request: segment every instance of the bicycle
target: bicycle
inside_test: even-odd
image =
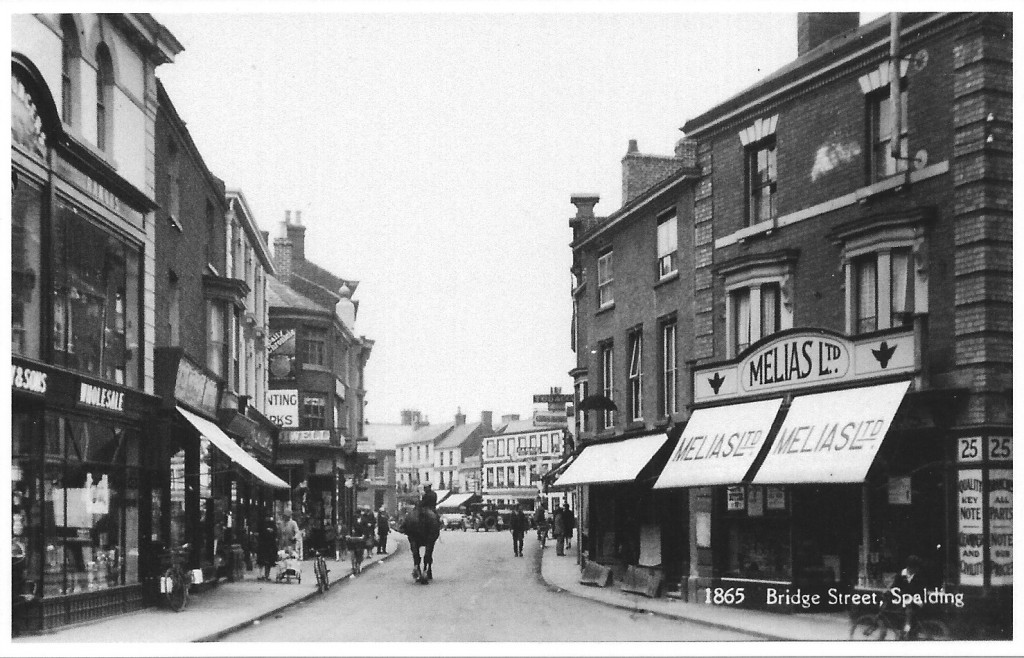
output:
[[[905,620],[905,615],[902,609],[882,605],[875,613],[860,615],[851,622],[850,633],[850,640],[871,640],[878,641],[885,640],[891,633],[894,640],[942,641],[951,639],[951,632],[947,624],[942,620],[933,618],[916,620],[909,633],[904,630]]]
[[[184,543],[180,548],[167,551],[161,555],[161,563],[169,565],[164,570],[159,580],[159,590],[169,608],[176,612],[180,612],[187,606],[191,581],[191,573],[183,568],[183,563],[187,560],[189,545]]]
[[[321,594],[330,589],[330,581],[328,576],[329,572],[325,559],[319,550],[314,550],[314,573],[316,578],[317,590]]]

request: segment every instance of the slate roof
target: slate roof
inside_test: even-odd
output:
[[[289,287],[273,276],[268,276],[267,299],[269,307],[297,308],[325,313],[331,313],[333,309],[325,308]]]
[[[395,423],[377,423],[365,422],[364,427],[364,434],[369,441],[373,443],[376,450],[394,450],[397,444],[408,442],[416,430],[414,426]]]

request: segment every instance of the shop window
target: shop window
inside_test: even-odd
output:
[[[669,416],[678,412],[677,389],[677,344],[676,323],[674,319],[663,323],[661,327],[661,410],[662,416]]]
[[[225,308],[222,301],[207,300],[207,366],[215,374],[222,377],[225,375],[227,352],[225,318]]]
[[[598,258],[598,307],[603,308],[612,304],[614,300],[612,287],[614,279],[613,270],[613,252],[609,250]]]
[[[96,81],[96,111],[97,131],[96,146],[102,152],[109,152],[111,146],[113,109],[114,71],[110,53],[106,44],[102,43],[96,49],[97,76]]]
[[[138,582],[138,533],[128,531],[138,527],[137,494],[126,494],[129,483],[138,482],[137,462],[128,460],[127,443],[139,440],[135,433],[114,423],[47,412],[44,423],[48,453],[42,473],[40,511],[45,551],[42,555],[42,586],[38,591],[45,597],[49,597],[100,590]],[[137,460],[137,450],[132,453]]]
[[[80,74],[79,64],[80,60],[80,44],[77,26],[71,16],[63,13],[60,18],[60,24],[62,35],[61,90],[61,118],[64,123],[72,127],[78,123],[76,118],[79,94]]]
[[[603,345],[601,350],[602,372],[602,394],[609,400],[614,400],[614,365],[613,361],[614,357],[613,345],[610,343]],[[615,422],[615,411],[609,410],[603,410],[601,414],[602,425],[601,428],[606,429],[611,428]]]
[[[642,364],[643,359],[642,348],[642,335],[641,331],[636,331],[629,337],[630,349],[630,361],[628,377],[629,389],[630,421],[637,421],[642,420],[643,414],[643,397]]]
[[[41,355],[41,245],[42,189],[22,176],[15,175],[12,187],[11,265],[12,353],[38,359]]]
[[[894,156],[891,146],[894,127],[893,123],[894,115],[888,87],[868,95],[867,99],[869,151],[870,155],[869,170],[869,182],[875,182],[895,174],[904,172],[908,169],[909,158],[907,110],[908,94],[904,89],[899,95],[900,121],[899,156]]]
[[[77,209],[58,200],[52,240],[53,288],[53,346],[55,363],[106,380],[130,386],[138,386],[139,352],[139,251],[95,226]]]
[[[326,419],[326,398],[322,396],[303,395],[303,400],[300,417],[300,428],[306,430],[318,430],[327,428]]]
[[[677,271],[678,232],[676,215],[674,212],[669,215],[658,220],[657,229],[657,245],[659,278],[664,277]]]
[[[776,147],[775,137],[772,137],[747,148],[746,154],[747,166],[748,198],[748,225],[753,225],[761,222],[773,220],[776,216],[777,182]]]

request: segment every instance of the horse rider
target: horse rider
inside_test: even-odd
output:
[[[432,510],[436,515],[437,495],[432,489],[432,485],[429,481],[423,484],[423,492],[420,503],[422,508]]]

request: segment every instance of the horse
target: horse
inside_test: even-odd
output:
[[[433,548],[440,534],[441,522],[436,511],[423,508],[418,503],[405,517],[398,531],[406,535],[413,555],[414,567],[412,574],[415,581],[421,584],[427,584],[432,578]],[[426,548],[423,558],[423,570],[421,570],[420,547]]]

